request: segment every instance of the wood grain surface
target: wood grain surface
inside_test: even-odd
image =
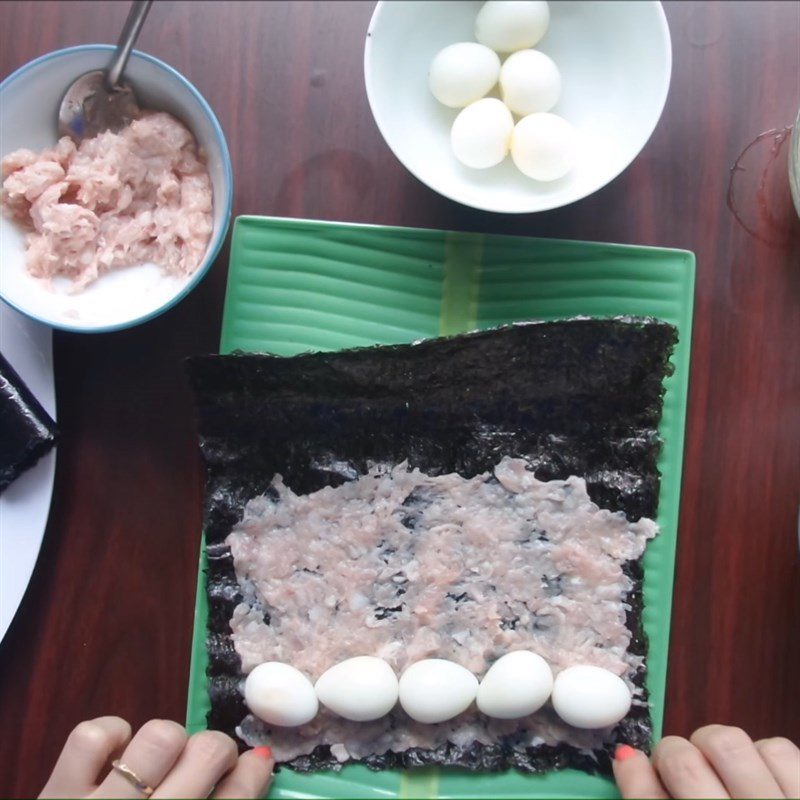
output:
[[[255,213],[680,247],[695,251],[698,266],[689,414],[665,731],[682,735],[709,721],[741,725],[755,737],[785,735],[800,741],[800,562],[797,530],[800,495],[800,224],[792,209],[786,175],[787,147],[766,136],[749,150],[738,171],[730,172],[740,153],[762,132],[791,125],[800,105],[800,4],[795,2],[667,3],[674,53],[672,85],[662,120],[643,152],[624,174],[590,198],[557,211],[509,218],[470,210],[434,194],[403,170],[382,140],[368,109],[362,74],[363,43],[372,2],[162,2],[155,3],[137,46],[171,63],[193,81],[212,104],[228,136],[236,179],[234,213]],[[61,442],[49,528],[28,593],[0,650],[0,796],[29,796],[39,791],[68,731],[84,718],[113,712],[138,725],[150,717],[184,717],[200,526],[201,482],[190,400],[180,361],[187,355],[216,350],[228,260],[226,249],[197,291],[163,317],[133,330],[105,335],[55,334],[55,356]],[[0,77],[53,48],[115,40],[128,8],[121,2],[1,2],[0,7]],[[734,188],[738,222],[727,203],[732,173]]]

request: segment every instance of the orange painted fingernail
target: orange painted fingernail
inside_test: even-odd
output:
[[[624,761],[636,755],[637,751],[632,747],[626,744],[621,744],[615,749],[614,759],[617,761]]]
[[[272,757],[272,751],[270,747],[266,746],[262,746],[253,749],[252,752],[255,755],[266,760],[271,759]]]

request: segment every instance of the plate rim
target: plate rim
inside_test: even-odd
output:
[[[33,473],[37,483],[46,484],[45,497],[41,501],[42,506],[46,505],[46,511],[42,520],[41,531],[37,534],[38,540],[33,547],[34,552],[29,571],[23,587],[16,598],[14,610],[9,614],[4,624],[0,618],[0,645],[13,625],[21,605],[27,593],[32,577],[37,565],[48,526],[54,493],[56,464],[58,447],[56,445],[47,453],[29,470],[18,477]],[[4,324],[12,324],[27,330],[36,330],[36,335],[42,337],[41,348],[33,343],[30,337],[26,334],[25,338],[31,353],[44,355],[46,363],[44,370],[50,398],[38,398],[55,422],[57,420],[57,398],[55,388],[55,374],[52,347],[52,332],[47,325],[42,325],[8,305],[0,302],[0,330]],[[20,372],[18,356],[16,363],[7,350],[3,349],[3,355],[17,372]],[[4,525],[2,512],[0,515],[0,543],[2,542]],[[11,323],[2,321],[6,314],[12,319]],[[0,510],[4,501],[4,495],[0,495]],[[34,539],[29,530],[27,534],[30,539]],[[23,373],[28,370],[22,368]]]

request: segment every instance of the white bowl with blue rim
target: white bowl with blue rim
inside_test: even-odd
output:
[[[203,279],[221,248],[229,227],[233,193],[232,167],[226,140],[214,112],[198,90],[181,74],[158,58],[133,50],[124,77],[133,84],[142,108],[168,111],[189,127],[205,154],[213,190],[213,230],[202,262],[191,276],[180,278],[168,276],[154,264],[126,267],[108,273],[80,292],[71,294],[67,279],[55,280],[52,289],[30,276],[25,269],[25,234],[17,223],[0,216],[0,298],[23,314],[56,328],[79,332],[105,332],[134,326],[160,315],[180,301]],[[55,51],[29,62],[0,82],[0,157],[22,147],[38,151],[54,145],[58,139],[56,126],[58,108],[65,90],[78,75],[105,67],[114,48],[110,45],[92,44]]]

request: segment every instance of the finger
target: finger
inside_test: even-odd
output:
[[[613,763],[614,776],[621,794],[623,798],[638,798],[642,800],[663,800],[669,797],[659,779],[655,770],[646,754],[627,745],[619,745],[616,750]]]
[[[260,747],[241,754],[234,769],[218,783],[213,795],[216,800],[227,800],[237,798],[254,799],[264,797],[271,780],[275,762],[268,747]]]
[[[712,768],[703,755],[694,745],[680,737],[670,736],[660,740],[653,753],[653,763],[662,783],[671,796],[675,798],[696,798],[700,800],[726,798],[730,796]]]
[[[758,751],[787,798],[800,798],[800,749],[788,739],[781,737],[775,737],[754,742]]]
[[[691,737],[691,741],[703,754],[721,779],[730,795],[739,798],[781,798],[783,794],[775,778],[749,736],[741,728],[719,725],[710,725],[699,729]]]
[[[141,781],[153,788],[158,786],[178,759],[186,744],[187,734],[181,725],[168,720],[151,720],[141,727],[124,751],[120,759]],[[119,772],[112,770],[98,788],[94,796],[100,798],[141,798],[141,793]]]
[[[67,739],[50,777],[41,794],[41,798],[84,796],[94,789],[101,771],[106,765],[110,757],[122,749],[130,739],[131,731],[130,724],[118,717],[108,716],[82,722],[74,728]]]
[[[153,798],[168,798],[207,797],[212,791],[221,778],[236,766],[238,751],[233,739],[218,731],[207,730],[193,735],[189,740],[174,767],[153,794]]]

